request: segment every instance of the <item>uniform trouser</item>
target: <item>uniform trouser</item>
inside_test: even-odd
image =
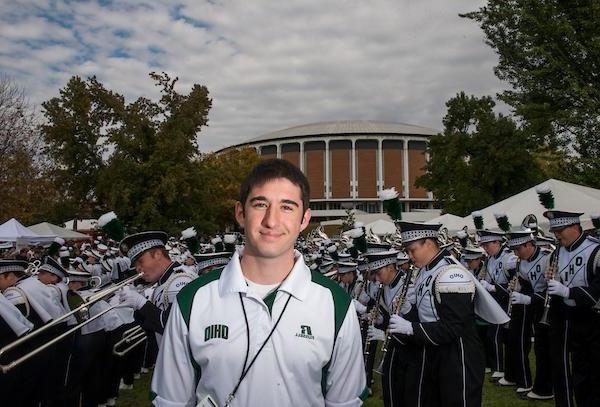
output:
[[[70,335],[49,348],[44,352],[48,352],[47,359],[48,364],[45,368],[42,403],[41,404],[43,407],[62,406],[63,402],[63,392],[59,390],[64,387],[66,380],[67,370],[73,344],[73,335]],[[55,338],[73,327],[62,323],[51,329]]]
[[[573,399],[573,393],[571,371],[569,361],[569,349],[570,335],[569,328],[570,324],[568,320],[557,318],[552,318],[548,332],[549,334],[549,348],[551,359],[551,364],[552,380],[554,391],[554,399],[556,407],[570,407],[574,406]]]
[[[548,327],[535,322],[540,320],[536,312],[534,316],[535,339],[534,344],[535,359],[536,373],[532,391],[536,394],[542,396],[549,396],[553,394],[552,375],[552,369],[549,339],[549,332]]]
[[[373,376],[373,372],[375,361],[378,342],[374,340],[368,344],[368,355],[365,356],[365,361],[366,379],[367,387],[371,388],[371,387],[374,382]],[[363,354],[367,353],[365,348],[365,350]]]
[[[66,395],[65,406],[82,407],[92,406],[96,407],[101,401],[101,394],[100,385],[102,374],[101,366],[103,362],[102,357],[105,344],[105,331],[98,331],[93,333],[82,335],[77,335],[74,340],[74,347],[69,365],[69,371],[66,384]]]
[[[501,325],[491,324],[487,326],[486,337],[487,347],[491,350],[490,354],[492,365],[492,371],[496,372],[504,372],[504,343],[505,331]]]
[[[41,389],[38,384],[32,386],[32,383],[39,383],[43,369],[43,365],[38,358],[34,357],[3,374],[0,371],[0,394],[1,400],[0,405],[13,406],[23,406],[27,407],[34,406],[38,406],[41,398]],[[4,364],[13,361],[41,345],[32,343],[31,346],[25,346],[18,348],[18,350],[4,354],[0,362]]]
[[[494,361],[493,350],[490,343],[487,339],[487,334],[489,323],[480,320],[476,320],[476,325],[477,333],[481,342],[484,346],[485,362],[485,367],[492,369],[494,366]]]
[[[415,388],[419,402],[409,404],[424,407],[452,407],[456,406],[471,407],[481,407],[485,364],[484,360],[483,347],[474,333],[473,337],[459,338],[451,343],[440,346],[426,346],[422,348],[417,363],[421,363],[422,371],[419,371],[418,383]]]
[[[600,315],[589,311],[585,316],[581,316],[571,321],[571,351],[572,373],[573,384],[575,399],[578,407],[600,407]]]
[[[104,348],[104,354],[103,358],[104,362],[103,366],[102,387],[101,400],[105,401],[110,398],[116,398],[118,395],[118,388],[120,379],[119,368],[119,357],[113,354],[113,348],[116,343],[122,339],[123,332],[127,329],[126,325],[122,325],[112,331],[108,331],[106,337],[106,344]]]
[[[146,331],[147,336],[148,338],[146,342],[145,350],[142,355],[143,360],[142,362],[142,366],[149,369],[153,367],[156,361],[157,356],[158,352],[158,346],[155,334],[152,332]]]
[[[388,351],[385,358],[382,370],[382,387],[384,403],[384,407],[407,406],[417,405],[417,394],[415,390],[418,385],[418,373],[420,365],[415,357],[419,350],[414,344],[402,344],[396,339],[391,339]]]
[[[532,387],[532,380],[529,360],[528,356],[531,348],[531,336],[532,312],[529,306],[515,304],[512,307],[511,318],[506,336],[505,375],[505,379],[511,382],[515,382],[519,388],[528,388]]]

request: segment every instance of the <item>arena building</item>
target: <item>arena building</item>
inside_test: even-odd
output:
[[[311,190],[311,208],[315,217],[326,218],[342,215],[344,209],[353,208],[366,213],[377,213],[382,211],[382,206],[377,193],[386,188],[395,187],[400,195],[406,212],[433,208],[433,197],[431,193],[415,186],[416,179],[423,174],[427,158],[425,152],[429,137],[440,132],[435,129],[409,124],[374,121],[337,121],[307,124],[276,131],[227,148],[253,147],[264,158],[283,158],[297,165],[307,175]]]

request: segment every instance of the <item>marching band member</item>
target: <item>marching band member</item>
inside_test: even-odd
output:
[[[594,238],[583,234],[579,217],[583,214],[556,210],[549,210],[544,213],[550,224],[550,231],[554,234],[560,245],[553,254],[550,263],[557,262],[555,271],[550,266],[546,276],[549,293],[552,297],[550,312],[550,353],[552,357],[552,370],[556,406],[572,406],[573,391],[578,406],[600,406],[600,372],[597,368],[600,364],[599,344],[600,340],[600,316],[593,308],[600,299],[600,243]],[[572,363],[572,377],[568,369],[568,359]]]
[[[415,301],[413,305],[418,315],[418,322],[411,322],[398,315],[391,315],[389,330],[393,333],[409,336],[419,347],[416,378],[418,384],[412,389],[416,403],[410,405],[431,406],[480,406],[484,372],[484,355],[475,326],[475,311],[479,305],[475,298],[476,288],[478,296],[477,300],[493,311],[488,318],[496,322],[506,322],[506,316],[479,285],[469,272],[444,250],[440,250],[438,243],[438,231],[441,225],[420,224],[399,221],[402,243],[413,262],[419,269],[415,284]]]
[[[197,276],[184,272],[176,272],[175,270],[180,264],[171,260],[165,247],[168,237],[165,232],[155,231],[148,231],[127,236],[120,242],[120,250],[128,256],[137,272],[143,274],[143,280],[147,283],[156,283],[157,285],[153,292],[152,299],[149,300],[137,291],[128,287],[124,287],[120,294],[120,303],[131,307],[136,311],[134,315],[137,322],[146,330],[155,333],[159,347],[164,329],[176,295],[188,283]]]
[[[516,373],[515,381],[518,386],[517,392],[529,399],[538,400],[551,399],[553,395],[550,356],[548,344],[548,328],[539,322],[542,314],[547,285],[544,275],[548,267],[549,253],[539,248],[536,244],[536,240],[530,230],[509,233],[508,245],[520,259],[518,272],[520,290],[513,290],[510,300],[512,304],[511,326],[512,334],[515,338],[514,342],[516,346],[514,353],[515,357]],[[534,346],[536,370],[535,380],[532,385],[528,356],[531,346],[531,327],[535,326],[535,335]]]
[[[515,255],[503,245],[504,232],[500,232],[485,230],[479,230],[480,243],[488,256],[486,267],[486,278],[480,282],[492,295],[501,307],[506,311],[508,307],[508,284],[514,273],[516,265],[517,259]],[[503,385],[509,382],[500,380],[504,377],[505,365],[505,361],[504,348],[506,340],[504,331],[502,325],[488,325],[487,336],[488,346],[493,352],[493,358],[494,362],[492,375],[492,379]]]

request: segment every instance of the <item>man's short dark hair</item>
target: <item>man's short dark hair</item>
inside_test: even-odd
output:
[[[244,205],[253,187],[262,185],[267,182],[279,178],[284,178],[300,188],[303,207],[303,214],[309,208],[310,192],[309,184],[307,179],[300,169],[288,161],[280,159],[268,159],[261,162],[254,167],[243,181],[240,188],[240,203]]]

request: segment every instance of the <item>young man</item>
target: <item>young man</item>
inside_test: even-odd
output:
[[[552,296],[550,312],[550,353],[552,357],[552,371],[556,406],[572,406],[573,391],[578,406],[600,406],[600,373],[598,369],[600,362],[600,316],[594,308],[600,299],[600,243],[594,238],[585,236],[582,231],[579,217],[583,214],[552,210],[544,213],[545,217],[549,219],[550,229],[558,240],[560,247],[556,249],[551,258],[549,269],[547,273],[548,291]],[[562,361],[568,361],[570,356],[572,367],[572,378],[567,365]],[[556,274],[550,275],[554,270]]]
[[[491,294],[500,306],[506,311],[508,307],[508,284],[515,272],[517,260],[516,256],[503,245],[504,232],[482,230],[478,232],[480,239],[480,243],[488,256],[486,267],[486,278],[480,282]],[[502,325],[488,325],[487,335],[488,347],[493,350],[494,365],[492,369],[492,380],[504,385],[510,382],[503,380],[505,369],[505,350],[506,334]]]
[[[153,403],[158,406],[190,405],[209,406],[288,406],[300,404],[314,406],[359,406],[366,395],[365,378],[358,322],[355,309],[348,295],[335,283],[315,272],[311,273],[300,253],[294,250],[295,241],[310,221],[308,181],[298,168],[283,160],[266,160],[257,165],[242,183],[240,201],[236,203],[235,215],[246,236],[246,248],[235,253],[229,264],[223,270],[215,270],[195,280],[180,292],[166,328],[152,383]]]
[[[420,268],[415,283],[415,296],[413,305],[418,315],[418,322],[411,322],[401,316],[391,315],[389,332],[410,336],[418,348],[416,378],[417,385],[412,390],[416,396],[416,402],[409,405],[432,406],[480,406],[484,372],[484,358],[483,349],[475,327],[475,306],[474,299],[476,287],[474,277],[445,250],[440,250],[437,239],[440,226],[406,222],[399,222],[403,244],[415,266]]]
[[[518,386],[516,390],[521,396],[534,400],[552,399],[553,395],[549,347],[548,328],[539,322],[542,315],[547,285],[544,275],[548,265],[549,253],[540,249],[536,244],[536,240],[530,230],[509,233],[508,245],[520,259],[519,263],[518,274],[520,289],[513,290],[510,300],[512,304],[511,327],[507,344],[513,344],[515,349],[511,353],[515,356],[513,362],[515,375],[514,380]],[[532,385],[528,354],[531,347],[531,326],[535,327],[535,338],[534,345],[536,372],[535,380]]]
[[[124,287],[120,294],[120,301],[123,306],[129,306],[135,310],[135,320],[147,331],[154,332],[160,347],[161,338],[173,303],[178,292],[188,283],[197,277],[189,273],[176,271],[180,264],[171,260],[165,247],[167,240],[167,233],[158,231],[148,231],[127,236],[120,242],[120,250],[128,256],[137,272],[143,274],[143,280],[147,283],[158,283],[150,300],[131,287]]]

